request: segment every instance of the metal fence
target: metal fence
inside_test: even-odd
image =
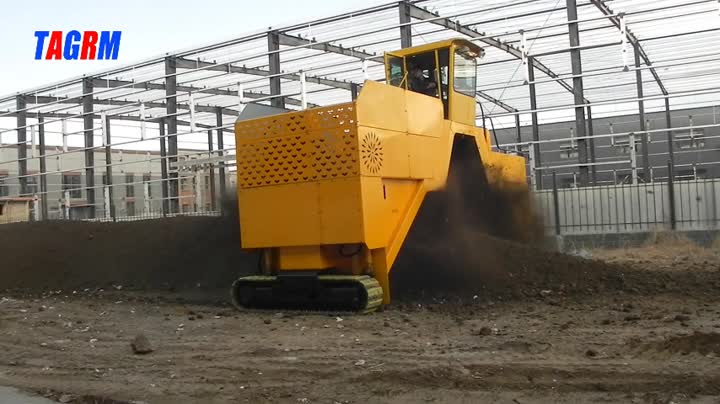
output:
[[[556,179],[551,189],[535,191],[533,195],[548,235],[583,235],[654,232],[674,230],[683,231],[720,230],[720,179],[699,179],[677,180],[669,179],[663,182],[611,185],[587,187],[560,188]],[[116,199],[112,205],[108,202],[109,192],[104,192],[105,201],[102,209],[97,211],[97,217],[90,217],[83,214],[82,207],[65,205],[65,200],[73,200],[65,196],[57,200],[57,206],[47,218],[56,220],[119,221],[132,221],[184,216],[218,216],[222,214],[223,204],[217,193],[205,194],[213,187],[199,182],[196,176],[186,178],[194,181],[192,187],[181,195],[179,205],[187,208],[180,212],[170,214],[162,205],[165,200],[148,184],[142,187],[142,192],[131,197],[123,196]],[[0,200],[0,224],[42,220],[42,201],[36,196],[24,198],[11,198]],[[128,188],[116,184],[116,188]],[[126,206],[133,206],[132,211]]]
[[[89,205],[86,198],[87,190],[80,185],[86,181],[82,173],[46,175],[42,177],[45,193],[37,192],[39,188],[38,184],[31,184],[30,189],[31,193],[20,197],[15,189],[20,186],[16,183],[0,183],[0,224],[31,221],[52,220],[125,221],[181,216],[216,216],[221,214],[223,209],[223,200],[228,197],[224,190],[234,188],[234,181],[230,181],[221,188],[218,176],[214,175],[214,170],[196,167],[193,171],[180,173],[176,180],[179,184],[179,193],[177,197],[168,196],[169,180],[164,180],[148,173],[138,176],[133,173],[115,175],[113,181],[109,181],[104,175],[95,179],[96,187],[95,204]],[[168,206],[175,201],[178,211],[171,211]],[[142,182],[135,182],[136,176],[141,178]]]
[[[71,212],[68,216],[67,211],[61,210],[59,214],[50,215],[47,220],[68,220],[100,222],[120,222],[146,220],[175,217],[188,217],[207,216],[214,217],[221,216],[223,213],[221,209],[213,210],[205,208],[200,208],[190,211],[175,213],[163,213],[162,209],[144,210],[136,212],[119,211],[113,215],[101,216],[93,218],[76,215]],[[0,201],[0,225],[14,223],[42,221],[40,210],[42,209],[39,199],[35,198],[26,198],[22,200]],[[98,213],[104,213],[100,210]]]
[[[666,182],[642,183],[576,188],[558,188],[556,180],[552,189],[535,192],[536,201],[543,217],[547,233],[561,235],[652,232],[672,230],[686,231],[699,230],[720,230],[720,179],[706,179],[677,181],[672,179]]]

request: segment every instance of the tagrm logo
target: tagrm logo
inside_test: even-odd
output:
[[[35,60],[43,59],[50,60],[116,60],[118,56],[122,31],[86,31],[82,32],[73,30],[64,35],[62,31],[35,31],[35,35],[37,42],[35,53]]]

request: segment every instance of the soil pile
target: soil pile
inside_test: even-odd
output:
[[[444,217],[433,210],[422,210],[390,275],[394,296],[426,296],[445,297],[514,298],[533,297],[552,298],[563,295],[585,295],[608,292],[613,293],[619,292],[646,295],[668,294],[685,295],[716,295],[720,282],[720,269],[717,265],[715,252],[695,246],[665,247],[670,253],[653,255],[652,265],[646,254],[628,251],[627,256],[638,258],[617,260],[610,251],[600,254],[601,259],[588,259],[545,250],[531,243],[524,243],[491,236],[479,226],[461,220],[461,215],[457,213]]]
[[[19,223],[0,226],[0,269],[1,289],[66,290],[120,285],[125,288],[145,289],[226,288],[241,273],[251,272],[257,262],[254,256],[240,252],[239,226],[233,217],[182,217],[131,222],[105,223],[81,222],[63,222]]]
[[[158,290],[199,288],[225,289],[241,274],[253,273],[257,264],[256,255],[240,252],[239,229],[235,218],[217,217],[184,217],[120,223],[63,222],[21,223],[0,226],[0,245],[2,289],[65,290],[121,285],[125,288]],[[475,294],[535,295],[545,289],[568,290],[622,286],[622,276],[617,266],[546,251],[530,246],[465,231],[453,237],[423,237],[414,229],[391,274],[394,294],[400,296],[418,291],[443,293],[464,292]]]
[[[439,236],[434,242],[411,240],[403,249],[390,277],[395,296],[404,296],[456,294],[462,297],[505,297],[509,298],[536,297],[577,293],[593,293],[608,290],[621,290],[626,287],[627,269],[621,266],[544,250],[534,246],[501,239],[462,228],[451,235]]]
[[[219,217],[186,217],[115,223],[65,222],[21,223],[0,226],[1,289],[18,289],[34,291],[103,288],[120,285],[126,289],[212,291],[214,299],[221,289],[223,299],[230,284],[240,275],[254,273],[257,267],[257,255],[241,252],[237,216]],[[557,296],[623,290],[652,293],[693,290],[698,293],[719,284],[718,272],[693,274],[647,273],[639,269],[547,251],[532,245],[496,238],[485,233],[480,226],[464,220],[460,210],[433,210],[433,196],[429,196],[416,221],[391,273],[392,294],[396,298],[413,300],[419,296],[438,296],[522,298],[529,297],[553,298]]]
[[[654,295],[659,293],[692,294],[715,294],[720,284],[720,270],[704,260],[693,273],[674,271],[648,271],[647,265],[628,265],[627,261],[613,262],[612,254],[604,260],[588,259],[548,251],[539,247],[544,234],[542,221],[523,186],[490,185],[490,178],[481,166],[476,154],[462,151],[463,142],[455,142],[446,190],[429,193],[426,197],[391,274],[392,289],[394,297],[417,296],[499,298],[539,297],[552,299],[560,295],[587,294],[622,291],[637,294]],[[673,234],[664,234],[657,237],[652,244],[672,245],[694,253],[701,248]]]

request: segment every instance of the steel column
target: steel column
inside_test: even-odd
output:
[[[176,95],[177,87],[176,68],[175,59],[171,57],[165,58],[166,90],[166,94],[167,130],[167,139],[168,165],[177,162],[178,158],[177,133],[177,100]],[[177,170],[173,170],[169,175],[168,191],[169,205],[169,213],[179,213],[179,192],[178,175]]]
[[[85,78],[83,81],[83,90],[82,103],[84,136],[85,158],[85,171],[86,199],[91,218],[96,218],[95,195],[95,187],[94,141],[93,98],[92,99],[93,87],[92,78]]]
[[[571,48],[570,54],[573,78],[573,90],[575,109],[575,122],[577,141],[579,167],[580,181],[581,186],[588,186],[588,155],[586,135],[585,109],[583,104],[585,104],[582,73],[582,66],[580,46],[578,22],[571,22],[568,24],[569,40]],[[566,0],[568,21],[577,21],[578,17],[576,0]]]
[[[164,118],[159,121],[159,133],[161,164],[161,172],[162,206],[163,216],[166,216],[169,212],[169,200],[168,167],[167,156],[166,141],[165,120]]]
[[[648,142],[648,135],[646,131],[645,112],[643,99],[644,95],[642,79],[642,73],[640,59],[640,54],[637,42],[634,47],[634,58],[636,70],[636,79],[638,102],[640,129],[643,133],[641,135],[641,140],[643,160],[643,178],[645,182],[650,182],[650,168]]]
[[[412,27],[409,23],[411,22],[411,4],[404,0],[398,3],[399,14],[400,30],[401,48],[407,48],[412,47]],[[407,24],[409,25],[401,25],[403,24]]]
[[[105,116],[105,131],[107,132],[102,135],[106,138],[105,147],[105,162],[106,166],[105,168],[106,186],[108,187],[109,201],[110,216],[114,221],[116,218],[116,210],[114,202],[113,181],[112,151],[111,148],[112,141],[111,140],[111,120],[109,116]]]
[[[18,196],[23,196],[27,195],[27,127],[27,113],[25,109],[27,106],[24,95],[19,95],[16,97],[17,119],[17,151],[19,180],[20,188]]]
[[[353,100],[353,101],[357,99],[359,92],[359,85],[356,83],[352,83],[351,86],[351,100]]]
[[[521,143],[522,142],[521,129],[520,122],[520,118],[519,114],[516,114],[515,116],[516,132],[516,141],[517,143]]]
[[[594,131],[592,115],[592,110],[589,105],[587,108],[587,134],[589,138],[589,152],[590,162],[592,163],[591,170],[591,177],[592,185],[597,185],[597,175],[596,156],[596,152],[594,136]]]
[[[537,170],[541,165],[541,157],[539,140],[539,128],[537,108],[537,101],[535,80],[534,71],[533,57],[528,57],[528,73],[529,87],[530,107],[533,112],[531,114],[532,135],[533,145],[533,152],[534,158],[531,164],[534,164],[536,180],[535,180],[537,189],[543,189],[543,183],[542,170]]]
[[[42,220],[49,220],[49,215],[47,179],[46,172],[47,174],[46,157],[45,131],[44,124],[44,117],[38,113],[37,117],[38,121],[39,151],[40,181],[40,191]]]
[[[214,164],[210,162],[209,178],[211,207],[212,212],[216,210],[216,202],[215,179],[215,175]],[[208,130],[208,145],[209,157],[212,158],[213,154],[213,134],[212,130]],[[216,131],[220,132],[223,130],[219,127]]]
[[[224,145],[223,128],[222,130],[223,122],[223,117],[222,108],[218,106],[216,113],[216,125],[218,128],[217,132],[218,152],[218,156],[221,157],[224,155]],[[221,201],[220,206],[222,212],[226,196],[226,171],[225,162],[221,161],[219,164],[219,174],[220,196]]]
[[[672,130],[667,130],[667,143],[669,159],[670,162],[669,169],[675,166],[674,151],[674,141],[673,134]],[[665,97],[665,110],[666,126],[668,129],[672,129],[672,122],[671,118],[669,97]],[[668,177],[674,177],[674,172],[670,171],[668,173]]]
[[[270,75],[276,75],[281,73],[280,56],[279,52],[280,46],[279,34],[275,31],[271,32],[268,32],[268,45],[269,71]],[[270,95],[282,95],[281,77],[269,77],[270,85]],[[271,106],[278,108],[285,108],[284,97],[276,97],[271,99]]]

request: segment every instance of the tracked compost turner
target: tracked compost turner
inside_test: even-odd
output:
[[[476,62],[483,50],[466,40],[451,40],[389,53],[385,57],[387,85],[367,80],[355,102],[251,119],[241,119],[235,124],[239,215],[242,248],[259,252],[258,274],[237,279],[232,288],[232,301],[239,308],[333,310],[368,312],[390,302],[389,273],[420,208],[433,210],[436,221],[441,224],[450,216],[459,214],[449,209],[449,197],[463,200],[463,219],[491,233],[521,240],[532,219],[523,158],[492,151],[488,130],[476,127]],[[439,227],[418,223],[413,231],[434,232],[443,237]]]

